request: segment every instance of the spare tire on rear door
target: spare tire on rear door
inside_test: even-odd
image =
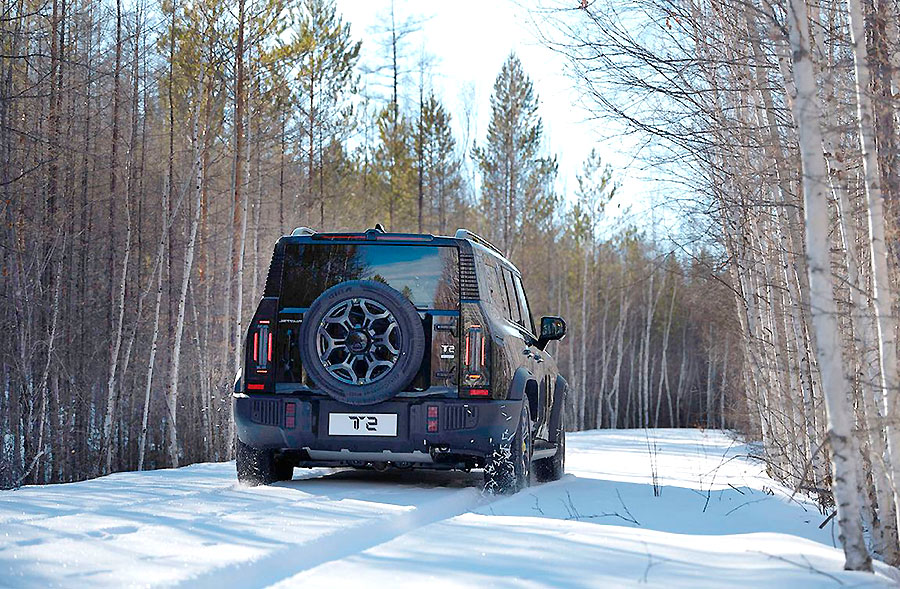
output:
[[[300,354],[303,367],[312,381],[336,400],[355,405],[373,404],[389,399],[408,386],[420,369],[425,347],[425,338],[421,319],[412,303],[398,291],[380,282],[359,280],[344,282],[326,290],[314,301],[304,316],[299,335]]]

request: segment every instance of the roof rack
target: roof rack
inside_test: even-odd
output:
[[[460,239],[467,239],[486,247],[497,253],[501,256],[504,256],[503,252],[486,239],[468,230],[460,228],[455,232],[455,238]]]
[[[303,226],[294,229],[290,236],[304,236],[313,235],[317,232],[310,228]]]

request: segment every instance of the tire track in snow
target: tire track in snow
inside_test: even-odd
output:
[[[52,512],[44,513],[17,513],[12,510],[14,503],[0,501],[0,524],[38,524],[62,517],[88,515],[101,513],[110,509],[110,503],[99,502],[89,508],[81,507],[65,509],[55,504]],[[236,477],[230,482],[212,485],[192,491],[174,492],[138,499],[123,497],[120,502],[127,510],[168,502],[181,502],[186,499],[199,497],[205,495],[214,496],[240,489],[252,489],[252,487],[246,487],[237,482]],[[340,473],[342,469],[320,468],[301,472],[298,476],[295,471],[294,481],[314,479],[324,479]],[[76,486],[83,483],[93,485],[107,477],[100,477],[84,481],[64,484]],[[43,491],[56,485],[27,487]],[[9,491],[9,499],[20,499],[21,496],[12,495],[17,489]],[[161,469],[153,472],[177,472],[178,469]],[[117,475],[130,475],[134,473],[113,473]],[[166,481],[161,479],[159,486],[163,487]],[[73,491],[77,497],[78,490]],[[125,481],[116,481],[121,484]]]
[[[399,515],[393,514],[367,519],[358,524],[343,528],[310,542],[301,541],[277,546],[269,553],[253,561],[232,564],[185,580],[178,586],[187,587],[207,587],[219,589],[223,586],[256,587],[265,587],[331,561],[339,560],[385,543],[416,529],[466,513],[494,501],[476,488],[464,488],[449,496],[417,505],[411,510]],[[298,535],[302,535],[303,530],[298,530]]]

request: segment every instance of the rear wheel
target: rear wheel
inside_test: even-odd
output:
[[[509,445],[504,444],[496,448],[484,468],[485,490],[495,494],[513,494],[529,486],[531,477],[531,460],[533,452],[532,425],[528,401],[524,400],[517,430]]]
[[[277,456],[274,450],[265,450],[254,448],[242,442],[238,438],[236,450],[236,466],[238,482],[251,486],[267,485],[279,481],[290,480],[293,475],[293,463],[282,457]]]
[[[558,480],[564,475],[565,469],[565,441],[566,437],[565,422],[565,411],[561,409],[562,412],[557,432],[557,451],[553,456],[535,461],[534,466],[535,476],[538,481],[542,482],[546,482]]]

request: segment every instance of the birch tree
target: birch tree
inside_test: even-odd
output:
[[[891,281],[888,271],[888,255],[885,231],[885,213],[875,141],[875,131],[873,123],[873,108],[870,96],[871,81],[865,45],[866,41],[864,15],[862,4],[859,0],[847,0],[856,79],[856,101],[868,217],[869,243],[872,283],[872,296],[876,317],[877,338],[879,353],[881,398],[893,478],[894,504],[899,505],[897,490],[900,483],[900,431],[897,420],[900,415],[900,405],[898,399],[897,337],[897,324],[893,314],[893,295]],[[895,510],[899,516],[900,510]]]

